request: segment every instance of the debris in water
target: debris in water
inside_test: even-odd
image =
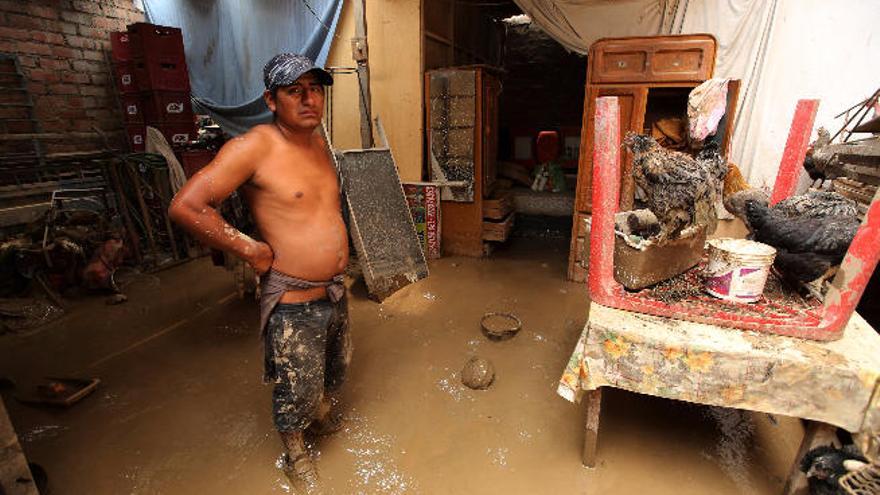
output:
[[[67,427],[58,425],[47,425],[43,426],[37,426],[21,435],[21,440],[25,443],[30,443],[39,440],[57,437],[59,435],[68,429]]]
[[[105,303],[108,305],[116,305],[121,304],[128,301],[127,295],[119,293],[110,296],[106,299]]]
[[[487,449],[487,453],[491,458],[493,464],[503,467],[507,466],[507,456],[509,453],[509,449],[504,447],[499,447],[494,449],[490,448]]]
[[[485,390],[492,384],[495,378],[495,372],[494,367],[490,361],[484,358],[474,356],[469,359],[464,366],[461,373],[461,380],[463,384],[472,389],[479,390]]]
[[[484,315],[480,322],[481,327],[485,335],[492,340],[504,340],[512,337],[521,330],[522,326],[521,320],[511,313],[503,313],[489,312]]]
[[[432,300],[430,301],[436,300],[436,295],[430,292],[425,292],[424,294],[423,292],[423,297],[428,300]]]

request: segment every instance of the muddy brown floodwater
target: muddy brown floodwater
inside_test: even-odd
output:
[[[585,286],[564,282],[568,241],[518,239],[488,259],[443,258],[431,264],[431,277],[397,293],[380,305],[367,299],[362,281],[352,287],[351,314],[355,352],[344,394],[346,429],[318,443],[320,473],[335,494],[761,494],[779,493],[802,432],[796,420],[668,401],[609,389],[604,396],[597,468],[588,470],[580,464],[583,409],[555,395],[557,382],[586,320],[588,304]],[[101,298],[79,300],[71,314],[33,334],[0,338],[0,375],[9,375],[20,386],[43,375],[98,376],[103,382],[97,392],[69,410],[47,410],[18,405],[7,391],[4,396],[28,457],[47,469],[53,494],[258,494],[289,493],[276,463],[282,448],[271,424],[269,388],[261,384],[261,354],[256,303],[235,299],[232,275],[201,260],[152,276],[125,274],[129,303],[107,307]],[[523,321],[523,329],[511,340],[493,342],[482,334],[479,319],[489,311],[514,313]],[[475,354],[493,362],[497,378],[488,390],[470,390],[460,382],[462,363]]]

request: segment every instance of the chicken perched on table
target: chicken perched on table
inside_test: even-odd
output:
[[[853,239],[860,224],[859,218],[854,215],[798,216],[792,217],[784,210],[773,208],[754,200],[747,200],[745,206],[745,215],[755,240],[773,246],[778,251],[773,265],[783,278],[791,282],[810,282],[830,276],[830,270],[837,267],[843,259]]]
[[[727,170],[727,163],[714,144],[707,145],[696,158],[684,153],[665,149],[649,136],[629,133],[624,141],[625,146],[633,153],[633,172],[635,183],[644,194],[647,207],[655,214],[660,224],[660,231],[657,238],[659,244],[679,236],[684,229],[694,225],[705,227],[707,233],[713,233],[718,223],[715,207]]]

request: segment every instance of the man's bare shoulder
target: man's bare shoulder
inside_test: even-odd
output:
[[[268,125],[259,125],[252,128],[245,133],[231,139],[225,143],[222,149],[230,149],[230,151],[247,152],[254,150],[265,150],[267,146],[271,146],[275,142],[277,138],[273,133],[272,127]]]

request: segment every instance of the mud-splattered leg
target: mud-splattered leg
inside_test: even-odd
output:
[[[292,484],[296,494],[319,495],[323,492],[315,465],[305,445],[302,431],[295,432],[279,432],[286,451],[283,469],[288,479]]]
[[[318,406],[313,421],[308,430],[309,434],[320,436],[329,435],[341,430],[344,425],[340,404],[340,395],[339,390],[344,381],[347,369],[351,361],[352,349],[346,299],[342,299],[335,307],[332,322],[328,329],[324,384],[324,393]]]

